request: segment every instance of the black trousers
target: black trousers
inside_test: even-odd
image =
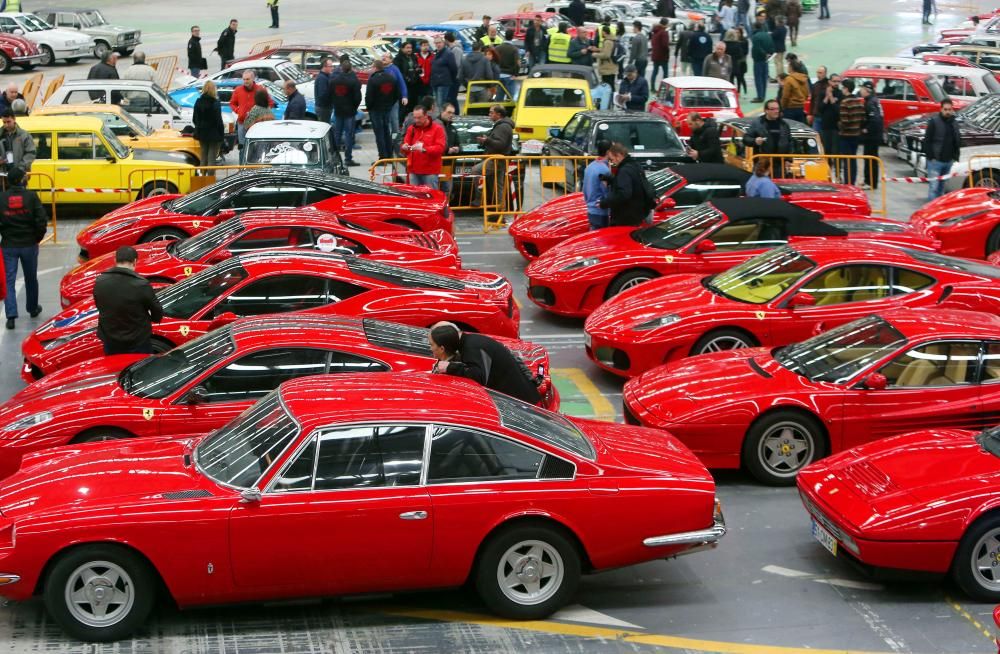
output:
[[[279,10],[277,6],[271,6],[270,9],[272,23],[272,27],[279,27]]]
[[[102,340],[105,355],[126,354],[152,354],[153,350],[150,339],[147,338],[140,342],[133,344],[126,344]]]
[[[862,162],[864,170],[865,183],[869,185],[872,189],[877,189],[879,184],[880,170],[878,164],[872,161],[866,160]],[[881,137],[880,134],[878,138],[872,139],[866,139],[863,143],[863,154],[866,156],[878,157]]]

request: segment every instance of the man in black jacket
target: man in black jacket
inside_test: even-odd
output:
[[[191,26],[191,36],[187,44],[187,50],[188,68],[191,76],[198,78],[202,71],[207,68],[207,60],[203,57],[201,45],[200,26]]]
[[[99,314],[97,334],[103,344],[105,355],[153,352],[150,338],[152,334],[152,323],[161,321],[163,317],[161,305],[148,280],[134,272],[138,254],[133,247],[123,246],[117,249],[115,256],[116,265],[96,278],[93,294]]]
[[[688,115],[688,123],[691,128],[691,134],[688,144],[688,154],[698,163],[724,163],[719,135],[719,130],[714,118],[704,118],[699,112],[693,112]]]
[[[332,91],[332,81],[335,76],[335,61],[331,58],[324,58],[322,62],[320,71],[315,78],[314,89],[314,98],[317,117],[318,121],[327,123],[331,122],[333,100]],[[342,58],[347,59],[346,55]]]
[[[345,165],[354,167],[358,165],[353,158],[353,154],[357,112],[362,99],[360,82],[353,71],[350,61],[346,57],[341,60],[340,72],[329,79],[329,97],[331,98],[333,118],[333,134],[334,142],[338,147],[342,146]]]
[[[44,208],[36,193],[25,188],[25,173],[20,167],[9,168],[7,179],[9,189],[0,195],[0,244],[5,272],[7,293],[5,299],[6,329],[14,329],[17,316],[17,301],[15,287],[16,276],[19,262],[23,270],[26,295],[26,308],[32,318],[37,317],[43,309],[38,303],[38,282],[37,277],[38,245],[46,233],[48,218]]]
[[[475,333],[463,333],[454,323],[440,322],[431,327],[429,338],[432,355],[438,360],[432,368],[432,372],[469,378],[486,387],[531,404],[538,404],[542,399],[535,382],[531,377],[531,372],[506,346],[487,336]]]
[[[927,176],[931,178],[929,184],[928,201],[933,200],[944,193],[944,180],[936,178],[949,174],[954,162],[960,159],[960,132],[955,119],[955,112],[951,99],[941,101],[939,114],[930,119],[926,127],[921,150],[926,157]]]
[[[583,0],[572,0],[569,5],[564,11],[564,15],[571,21],[572,25],[578,27],[583,26],[585,17],[586,8]]]
[[[614,142],[608,150],[607,158],[613,172],[608,195],[600,201],[599,206],[610,210],[610,226],[638,226],[645,222],[651,210],[654,198],[648,197],[645,188],[645,174],[638,162],[630,156],[627,148],[620,143]]]
[[[882,141],[884,122],[882,106],[871,81],[865,81],[861,87],[861,95],[865,103],[865,123],[862,133],[863,155],[877,158]],[[865,175],[864,189],[877,189],[881,172],[880,167],[872,160],[864,160],[863,164]]]
[[[100,62],[92,66],[88,73],[87,79],[119,79],[119,75],[116,66],[118,58],[118,53],[113,51],[109,51],[105,53]]]
[[[765,102],[764,114],[752,123],[745,133],[743,139],[745,146],[753,148],[755,154],[792,154],[792,147],[790,126],[781,116],[780,102],[772,99]]]
[[[365,100],[376,141],[379,159],[392,158],[392,129],[390,116],[392,107],[401,97],[401,92],[395,77],[384,70],[385,66],[381,59],[374,62],[375,72],[370,76],[367,86]]]
[[[548,41],[546,31],[540,14],[536,14],[532,23],[527,27],[525,35],[524,46],[529,58],[529,66],[545,63],[546,56],[548,49]]]
[[[234,58],[235,44],[235,37],[238,30],[238,21],[232,18],[228,27],[221,32],[215,50],[219,54],[221,61],[221,68],[225,69]]]

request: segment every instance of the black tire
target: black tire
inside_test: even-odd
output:
[[[1000,251],[1000,225],[991,232],[987,240],[985,256],[988,257],[995,252]]]
[[[120,48],[116,50],[121,57],[126,57],[131,56],[135,49],[130,49],[126,47],[127,48]]]
[[[4,53],[0,52],[0,73],[6,73],[10,72],[12,65],[12,60]]]
[[[34,69],[35,68],[35,64],[27,63],[29,64],[18,64],[19,67],[24,71],[30,71]]]
[[[418,231],[422,231],[417,225],[407,220],[398,218],[394,218],[386,221],[387,223],[404,227],[411,230]]]
[[[77,63],[79,62],[81,58],[77,57],[72,57],[70,58],[66,58],[65,60],[68,64],[72,65]]]
[[[695,355],[726,350],[753,347],[759,343],[750,335],[738,330],[725,328],[710,331],[701,337],[692,348],[690,354]]]
[[[974,187],[995,188],[1000,188],[1000,170],[992,169],[984,169],[971,172]]]
[[[164,241],[179,240],[188,238],[187,234],[179,229],[167,227],[162,227],[151,230],[139,238],[138,243],[146,243],[158,241]]]
[[[658,277],[657,273],[649,270],[631,270],[620,275],[611,282],[608,287],[606,292],[605,299],[609,299],[614,296],[639,284]]]
[[[164,339],[156,337],[151,337],[151,343],[152,349],[154,354],[161,354],[172,350],[175,346]]]
[[[128,638],[145,623],[155,603],[158,588],[155,575],[146,561],[135,553],[123,547],[109,544],[95,544],[78,547],[62,555],[51,568],[44,581],[44,601],[49,614],[71,637],[90,642],[110,642]],[[74,602],[71,609],[69,594],[92,598],[92,603]],[[81,571],[88,568],[95,576],[89,583],[83,584]],[[98,592],[106,598],[111,593],[112,601],[99,602]],[[104,616],[97,616],[101,611],[99,607],[103,607]],[[93,619],[88,624],[87,615]]]
[[[505,618],[527,620],[545,618],[566,604],[575,592],[580,577],[581,567],[580,554],[574,544],[558,529],[541,525],[524,525],[502,529],[490,537],[477,558],[475,573],[475,587],[480,597],[491,611]],[[539,566],[554,566],[556,571],[551,577],[540,579],[537,600],[517,600],[518,595],[527,596],[531,588],[523,583],[505,591],[498,576],[501,570],[509,570],[508,575],[514,575],[515,565],[511,563],[511,558],[518,559],[515,563],[522,572],[522,577],[512,580],[516,582],[532,576],[532,565],[537,572]]]
[[[135,437],[134,435],[124,430],[115,428],[96,428],[84,432],[76,436],[72,441],[74,443],[81,443],[100,442],[126,439]]]
[[[41,45],[39,49],[42,55],[42,57],[39,62],[41,66],[50,66],[54,64],[55,60],[54,53],[50,46],[45,45]]]
[[[746,468],[758,481],[771,486],[792,486],[798,473],[803,467],[825,456],[826,446],[822,425],[814,418],[798,411],[780,410],[764,416],[752,424],[745,437],[742,452],[742,460]]]
[[[111,50],[110,44],[102,41],[97,41],[92,51],[95,58],[99,60],[103,60],[105,54]]]
[[[996,603],[1000,601],[1000,549],[990,549],[989,541],[996,543],[996,538],[1000,537],[1000,514],[994,513],[982,517],[971,526],[962,537],[952,563],[951,574],[957,585],[971,598],[977,601]],[[987,560],[990,565],[985,567]],[[984,564],[981,570],[980,563]]]
[[[141,189],[136,199],[140,199],[168,194],[173,194],[177,193],[177,188],[171,183],[161,180],[147,182]]]

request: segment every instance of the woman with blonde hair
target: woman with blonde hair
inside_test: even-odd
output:
[[[225,130],[222,118],[221,105],[218,99],[216,86],[213,81],[206,81],[202,89],[201,95],[196,102],[193,111],[194,137],[200,144],[200,166],[210,166],[215,164],[219,157],[225,134]]]

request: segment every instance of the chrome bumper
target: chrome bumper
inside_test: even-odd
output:
[[[37,54],[18,57],[13,58],[14,65],[27,63],[29,64],[38,63],[42,61],[43,55],[40,53]]]
[[[701,530],[651,537],[644,539],[643,544],[648,547],[657,547],[681,545],[691,545],[702,546],[709,545],[713,546],[726,534],[726,526],[721,507],[717,505],[714,515],[714,525],[710,528]]]

